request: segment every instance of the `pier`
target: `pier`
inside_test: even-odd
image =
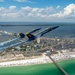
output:
[[[53,62],[58,68],[64,75],[69,75],[65,70],[56,63],[50,55],[51,54],[46,54]]]

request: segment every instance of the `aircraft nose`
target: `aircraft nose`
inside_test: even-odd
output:
[[[59,27],[60,26],[56,26],[51,29],[55,29]]]

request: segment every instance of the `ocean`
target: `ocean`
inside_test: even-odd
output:
[[[44,37],[55,38],[75,38],[75,23],[49,23],[45,22],[47,23],[41,22],[43,23],[35,22],[36,23],[28,22],[30,23],[26,22],[0,22],[0,30],[1,30],[14,33],[21,33],[19,32],[25,33],[31,31],[32,29],[39,28],[43,28],[41,30],[45,29],[46,28],[52,26],[50,27],[54,26],[58,26],[60,27],[44,35]],[[17,75],[15,74],[22,75],[63,75],[58,69],[55,65],[51,64],[47,64],[42,66],[40,65],[41,66],[38,65],[37,67],[33,66],[28,68],[29,67],[17,67],[11,68],[13,67],[9,68],[0,68],[0,75],[9,75],[7,74],[11,75],[9,74],[13,75]],[[75,75],[75,60],[73,59],[74,60],[69,60],[63,61],[58,63],[65,71],[69,73],[69,75]],[[22,69],[19,69],[20,68]]]
[[[0,30],[6,31],[14,33],[18,33],[22,32],[23,33],[31,31],[32,29],[39,28],[43,28],[40,30],[46,29],[44,28],[55,26],[59,26],[59,28],[57,28],[57,29],[50,32],[44,35],[44,37],[47,36],[45,37],[55,38],[53,37],[64,38],[74,38],[75,36],[75,23],[51,23],[47,22],[49,23],[45,22],[47,23],[41,22],[43,23],[37,22],[28,22],[30,23],[26,22],[0,22]]]
[[[41,64],[26,66],[22,66],[8,67],[4,67],[0,68],[0,75],[65,75],[52,63],[49,63],[45,64]],[[75,75],[75,60],[71,59],[73,60],[65,60],[57,63],[70,75]]]

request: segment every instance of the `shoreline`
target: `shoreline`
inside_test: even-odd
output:
[[[49,63],[44,63],[32,64],[28,65],[24,65],[20,64],[22,65],[17,65],[5,66],[0,66],[0,68],[4,68],[11,67],[21,67],[25,66],[23,67],[28,66],[33,66],[34,65],[34,66],[38,65],[49,64],[53,64],[53,62],[47,62]],[[60,64],[64,62],[65,61],[75,61],[74,59],[69,59],[65,60],[62,60],[56,63]]]
[[[53,63],[49,57],[47,56],[46,55],[45,53],[43,54],[42,55],[35,58],[35,57],[27,59],[24,59],[11,61],[0,62],[0,67],[9,67],[18,66],[22,66],[35,65],[40,64]],[[71,56],[70,54],[66,56],[65,57],[66,53],[65,51],[65,55],[63,55],[64,53],[61,54],[60,52],[57,54],[51,55],[52,58],[58,63],[64,61],[70,60],[74,60],[75,58],[75,54],[73,58],[72,56],[74,55]],[[72,53],[72,52],[71,51],[71,53]],[[61,57],[60,58],[60,56],[61,56]],[[69,57],[68,58],[68,56],[69,56]]]
[[[0,67],[4,67],[15,66],[24,66],[37,64],[41,64],[48,63],[52,63],[52,61],[48,58],[50,57],[42,55],[41,57],[29,59],[17,60],[4,62],[0,62]]]
[[[46,63],[44,64],[37,64],[25,66],[21,65],[22,66],[16,66],[2,67],[0,69],[0,74],[5,75],[11,75],[9,74],[16,75],[16,74],[23,75],[37,75],[35,74],[40,75],[38,74],[47,75],[45,74],[52,75],[63,75],[61,71],[60,73],[60,70],[52,63]],[[67,60],[59,62],[58,63],[63,69],[67,71],[69,75],[75,75],[75,70],[74,72],[75,67],[75,63],[74,65],[75,60],[73,60],[65,61]],[[71,66],[71,64],[72,64],[72,65]],[[67,67],[68,67],[68,68],[67,69]]]

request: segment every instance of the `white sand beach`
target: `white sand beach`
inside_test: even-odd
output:
[[[48,63],[52,62],[49,58],[48,56],[42,55],[42,56],[35,58],[22,60],[18,60],[12,61],[2,62],[0,63],[0,67],[5,67],[12,66],[16,66],[27,65],[31,65],[44,63]]]
[[[35,56],[28,58],[16,60],[17,59],[13,60],[12,60],[0,62],[0,67],[4,67],[15,66],[21,66],[25,65],[23,66],[30,65],[38,64],[47,63],[52,63],[52,61],[48,58],[50,57],[46,56],[46,53],[44,53],[40,56],[36,56],[35,58]],[[68,50],[62,50],[62,54],[59,50],[58,53],[59,54],[54,54],[50,55],[54,60],[58,62],[58,61],[71,59],[75,59],[75,50],[72,52]],[[23,57],[21,58],[25,58],[21,55],[19,55]],[[7,59],[7,58],[6,57],[6,59]],[[10,59],[11,59],[11,58],[10,57]]]

